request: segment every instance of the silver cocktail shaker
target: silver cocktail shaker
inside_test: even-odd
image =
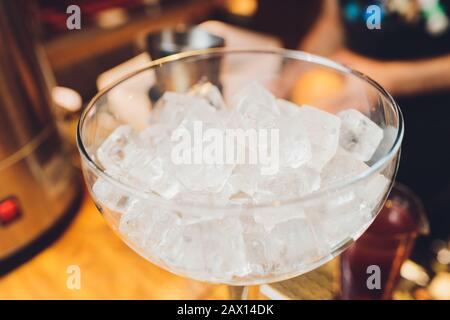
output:
[[[187,51],[219,47],[223,47],[225,43],[224,39],[214,35],[199,26],[177,26],[179,27],[164,30],[160,32],[152,33],[148,34],[145,39],[146,49],[153,60],[174,54]],[[212,83],[220,88],[221,86],[218,78],[221,61],[219,55],[216,60],[209,58],[202,63],[190,64],[185,61],[175,61],[170,63],[166,63],[160,68],[155,69],[157,86],[153,88],[151,94],[153,98],[157,98],[161,92],[170,91],[184,92],[196,84],[203,81],[207,81]]]

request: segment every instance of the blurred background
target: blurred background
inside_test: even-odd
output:
[[[0,0],[0,114],[0,280],[0,299],[221,299],[227,297],[227,289],[178,277],[150,264],[129,249],[110,231],[87,194],[80,178],[79,162],[75,144],[75,128],[81,110],[98,91],[122,75],[157,57],[193,48],[218,46],[214,41],[202,42],[196,47],[191,27],[200,25],[212,37],[220,37],[219,45],[234,46],[280,47],[304,50],[327,56],[367,73],[394,94],[405,114],[407,133],[399,180],[409,188],[400,187],[384,208],[384,220],[379,219],[377,227],[402,226],[398,212],[424,214],[430,225],[429,235],[419,235],[419,227],[387,249],[386,243],[374,243],[369,234],[353,249],[320,269],[295,279],[251,290],[251,297],[272,299],[450,299],[450,178],[449,153],[441,144],[450,138],[449,111],[443,111],[450,100],[450,32],[448,28],[449,1],[425,1],[405,0],[387,1],[207,0],[20,0],[16,1]],[[389,293],[374,296],[357,290],[358,267],[367,256],[378,256],[380,250],[389,253],[384,258],[391,273],[387,279]],[[321,94],[321,90],[342,91],[345,87],[331,74],[316,72],[298,80],[299,91],[292,93],[300,103]],[[164,34],[171,32],[185,42],[171,52],[163,50]],[[380,8],[380,29],[366,9],[373,4]],[[80,272],[81,282],[72,286],[72,277]],[[77,7],[81,15],[76,19]]]
[[[96,93],[96,80],[99,74],[139,54],[138,42],[145,34],[180,24],[197,24],[209,20],[218,20],[279,37],[286,48],[296,48],[301,38],[307,31],[319,9],[319,4],[314,2],[286,0],[281,5],[269,0],[255,1],[221,1],[213,0],[207,1],[171,0],[153,1],[116,0],[112,1],[77,1],[83,14],[82,29],[78,31],[68,31],[66,25],[66,7],[74,2],[68,1],[38,1],[40,5],[40,15],[43,26],[43,34],[48,55],[59,84],[69,85],[78,91],[87,100]],[[78,76],[83,73],[83,78]]]

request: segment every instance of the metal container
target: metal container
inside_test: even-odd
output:
[[[51,110],[50,73],[45,61],[42,50],[34,36],[36,28],[33,18],[33,2],[22,0],[0,0],[0,97],[0,273],[25,258],[17,256],[25,251],[29,254],[36,251],[38,244],[45,243],[43,236],[51,233],[54,227],[60,224],[68,214],[68,209],[74,202],[80,192],[80,187],[78,175],[68,160],[57,131]]]
[[[181,52],[195,50],[218,47],[223,47],[225,43],[224,39],[210,33],[206,30],[200,27],[190,26],[178,26],[178,27],[164,30],[160,32],[151,33],[146,36],[146,48],[153,60]],[[185,61],[176,61],[164,64],[164,66],[155,70],[157,82],[157,88],[152,88],[152,97],[157,98],[158,92],[171,91],[185,91],[193,85],[200,82],[205,81],[211,82],[220,88],[221,86],[218,78],[221,61],[220,56],[215,59],[210,59],[205,60],[203,69],[201,63],[193,64],[185,63]]]

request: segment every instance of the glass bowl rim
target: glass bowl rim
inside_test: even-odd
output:
[[[278,207],[309,202],[322,197],[324,194],[328,194],[330,190],[348,187],[368,177],[381,168],[396,155],[400,148],[404,132],[403,116],[400,108],[391,95],[377,82],[364,74],[327,58],[301,51],[278,48],[235,48],[222,47],[188,51],[175,54],[152,61],[114,81],[101,90],[91,99],[81,115],[77,125],[76,141],[82,160],[100,177],[126,191],[141,198],[148,198],[163,205],[171,207],[177,206],[182,208],[188,206],[195,209],[235,210]],[[308,62],[344,73],[352,75],[369,84],[380,94],[386,98],[396,114],[398,121],[398,128],[396,137],[390,149],[379,159],[366,170],[357,175],[351,176],[324,188],[301,197],[243,206],[237,205],[216,205],[165,199],[153,191],[141,190],[112,176],[102,169],[89,155],[82,142],[82,127],[87,116],[95,107],[98,100],[121,83],[143,72],[166,63],[194,57],[233,54],[268,54],[277,55],[285,59]],[[389,191],[393,184],[394,179],[390,182]]]

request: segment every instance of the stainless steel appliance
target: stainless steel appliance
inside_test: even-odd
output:
[[[81,189],[76,171],[72,167],[62,146],[52,115],[50,90],[51,78],[40,47],[34,36],[36,28],[32,13],[34,1],[16,0],[0,0],[0,176],[0,272],[25,259],[23,253],[32,254],[38,246],[46,243],[45,236],[55,235],[55,227],[60,227],[67,216],[69,207],[74,203]]]

